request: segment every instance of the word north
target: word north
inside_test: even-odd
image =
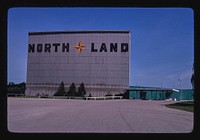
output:
[[[69,43],[47,43],[41,44],[41,43],[39,44],[29,44],[28,48],[28,52],[31,53],[35,53],[35,52],[39,53],[43,52],[47,53],[56,52],[69,52],[71,48],[73,50],[75,45],[71,46],[70,45]],[[91,43],[90,46],[86,46],[87,49],[89,47],[91,52],[128,52],[129,50],[129,44],[127,43],[107,43],[109,44],[103,43],[99,44]]]

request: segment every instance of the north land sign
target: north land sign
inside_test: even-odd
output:
[[[51,43],[46,43],[44,44],[29,44],[28,52],[30,53],[30,52],[34,53],[35,52],[41,53],[42,52],[47,52],[49,53],[53,51],[54,52],[59,52],[57,51],[65,52],[69,52],[70,48],[71,48],[69,43],[55,43],[49,44]],[[122,43],[119,45],[116,43],[109,43],[108,47],[106,44],[107,43],[101,43],[100,48],[98,45],[96,48],[95,43],[92,43],[90,44],[91,52],[117,52],[118,50],[122,52],[128,52],[128,47],[129,49],[128,43]],[[87,46],[83,46],[81,42],[80,41],[78,46],[74,46],[78,49],[83,50],[80,48],[84,48]],[[97,49],[98,47],[99,49],[99,50]]]
[[[67,91],[69,87],[74,82],[77,86],[81,83],[84,83],[86,90],[87,95],[91,94],[93,96],[104,96],[108,94],[118,94],[123,92],[129,85],[129,66],[130,44],[130,31],[64,31],[60,32],[33,32],[29,33],[28,42],[28,54],[27,77],[27,84],[26,95],[36,95],[39,93],[48,94],[49,96],[53,96],[61,82],[63,81]]]

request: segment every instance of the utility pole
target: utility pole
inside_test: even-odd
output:
[[[182,81],[179,77],[178,82],[180,82],[180,100],[182,100],[182,90],[181,85]]]

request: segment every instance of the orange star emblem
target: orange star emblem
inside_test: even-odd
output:
[[[82,51],[86,46],[83,45],[82,42],[78,42],[80,43],[76,46],[73,47],[79,50],[78,51],[80,54]]]

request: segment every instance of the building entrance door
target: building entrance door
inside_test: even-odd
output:
[[[169,99],[172,98],[172,92],[166,92],[165,97],[165,99]]]
[[[146,98],[146,92],[142,91],[140,91],[140,99],[145,100]]]

